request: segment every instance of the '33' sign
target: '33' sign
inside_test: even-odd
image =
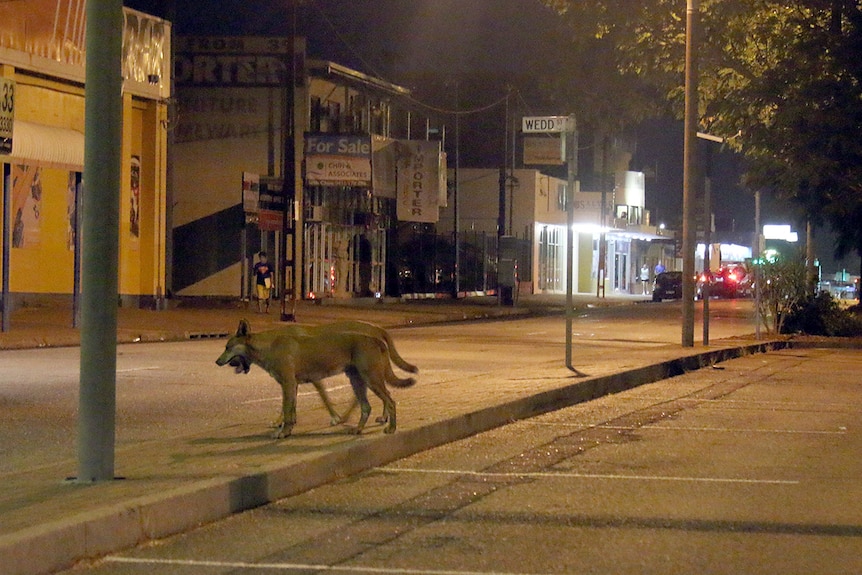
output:
[[[15,84],[14,80],[7,78],[0,78],[0,154],[10,154],[12,149],[13,122],[14,116],[14,96]]]

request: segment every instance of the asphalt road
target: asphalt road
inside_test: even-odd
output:
[[[223,349],[224,340],[202,340],[181,342],[119,345],[117,360],[117,448],[163,438],[198,434],[259,420],[263,429],[276,417],[280,404],[280,392],[273,379],[256,367],[248,375],[238,376],[229,368],[217,368],[213,362]],[[70,474],[75,471],[79,348],[54,348],[0,351],[0,449],[0,473],[66,462]],[[481,321],[392,330],[400,354],[421,367],[420,382],[424,388],[443,381],[462,380],[554,366],[565,366],[565,321],[560,316],[502,321]],[[573,362],[583,373],[596,374],[596,348],[607,354],[608,347],[620,349],[620,367],[624,367],[628,351],[680,342],[680,302],[593,308],[578,314],[573,323]],[[752,333],[751,301],[733,300],[713,303],[712,339]],[[295,433],[319,429],[330,421],[312,387],[302,386],[298,402],[298,423]],[[353,398],[346,378],[337,376],[326,381],[334,401],[344,409]],[[409,390],[397,394],[409,400]],[[25,423],[40,420],[38,427]]]
[[[125,575],[139,574],[314,573],[483,575],[556,573],[577,574],[829,574],[862,572],[862,459],[862,396],[858,384],[862,351],[788,350],[746,357],[513,424],[395,462],[146,547],[114,555],[73,573]]]

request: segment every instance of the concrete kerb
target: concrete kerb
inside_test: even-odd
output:
[[[330,452],[310,461],[274,466],[253,474],[210,479],[154,496],[141,497],[120,505],[77,515],[68,519],[34,527],[4,538],[0,543],[0,573],[7,575],[30,575],[48,573],[71,567],[78,561],[95,558],[152,540],[168,536],[257,507],[428,449],[477,434],[514,421],[531,417],[627,390],[735,358],[793,346],[795,341],[772,340],[703,351],[605,376],[587,377],[567,385],[391,435],[359,437],[357,442]]]

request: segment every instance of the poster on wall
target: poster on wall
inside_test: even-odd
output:
[[[140,184],[141,164],[139,156],[135,155],[131,157],[130,184],[130,208],[129,213],[130,235],[133,240],[139,239],[140,235]]]
[[[66,195],[66,220],[67,224],[66,231],[66,243],[68,251],[74,251],[75,247],[75,236],[77,228],[77,176],[76,172],[69,172],[68,175]]]
[[[12,230],[12,248],[33,248],[38,246],[40,242],[42,187],[41,168],[23,164],[15,164],[12,168],[12,185],[13,189],[12,208],[13,225]]]

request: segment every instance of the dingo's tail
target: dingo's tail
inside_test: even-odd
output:
[[[411,377],[405,378],[399,378],[393,374],[393,378],[387,378],[387,383],[395,387],[404,388],[412,386],[416,383],[415,379]]]

